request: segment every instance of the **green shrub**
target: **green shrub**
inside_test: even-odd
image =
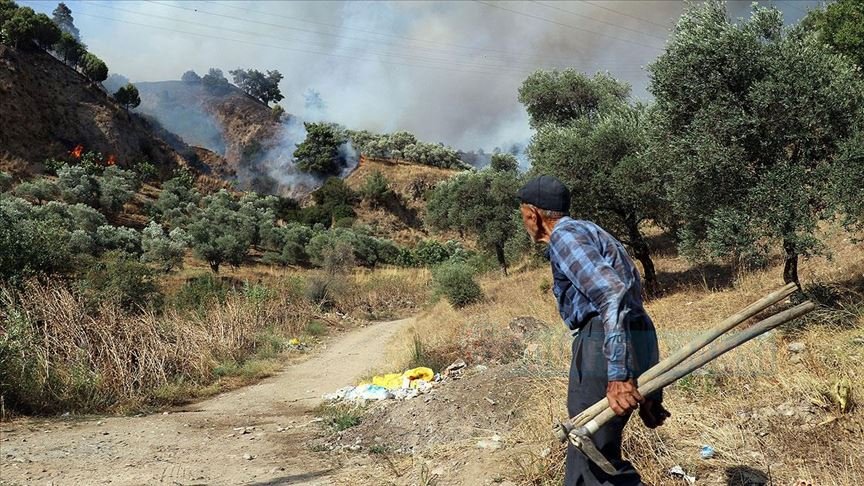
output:
[[[386,178],[380,171],[376,170],[365,179],[364,183],[359,192],[363,200],[367,202],[374,207],[382,206],[388,202],[393,195],[393,193]]]
[[[37,180],[23,182],[14,189],[14,195],[39,204],[57,199],[60,195],[60,188],[54,183],[46,179],[35,179]],[[0,181],[1,186],[3,181]]]
[[[157,180],[159,174],[157,169],[151,162],[147,161],[140,161],[134,165],[132,169],[137,175],[139,180],[143,182],[152,182]]]
[[[328,332],[326,325],[322,322],[318,320],[311,320],[307,325],[305,329],[305,333],[311,336],[319,336],[326,335]]]
[[[454,307],[462,307],[481,300],[483,296],[482,290],[474,278],[474,270],[467,264],[456,262],[441,265],[433,269],[433,278],[436,288],[436,294],[445,296]]]
[[[189,279],[171,299],[172,306],[180,310],[202,310],[208,306],[215,303],[221,304],[225,302],[231,287],[221,279],[211,273],[207,273]]]
[[[334,295],[338,286],[332,278],[328,277],[316,277],[309,279],[305,295],[308,301],[324,309],[332,308],[335,303]]]
[[[336,432],[339,432],[358,425],[361,423],[362,415],[363,410],[355,405],[347,404],[337,404],[333,405],[324,405],[321,409],[321,414],[325,424],[330,427]]]
[[[124,252],[112,251],[107,253],[89,268],[83,279],[78,282],[78,287],[87,297],[89,301],[97,304],[102,302],[119,304],[123,308],[127,310],[138,310],[161,307],[162,296],[153,270],[141,263],[134,257]]]
[[[5,172],[0,171],[0,192],[4,192],[10,189],[12,185],[13,179],[11,175]]]
[[[451,254],[450,248],[435,240],[423,240],[413,250],[415,260],[422,265],[429,266],[437,265],[446,261],[450,258]]]

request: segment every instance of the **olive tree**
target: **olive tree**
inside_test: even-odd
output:
[[[47,179],[42,178],[30,181],[23,182],[15,188],[14,193],[19,197],[35,202],[39,204],[59,198],[60,194],[60,190],[58,185]]]
[[[110,166],[105,168],[102,174],[96,178],[98,185],[98,205],[101,211],[109,216],[120,212],[127,201],[131,199],[138,187],[138,181],[134,173],[130,171],[122,169],[116,166]]]
[[[191,222],[198,210],[198,204],[201,198],[200,194],[194,187],[191,179],[187,177],[175,177],[163,183],[161,192],[151,208],[151,213],[161,223],[171,228],[184,227]]]
[[[650,66],[650,90],[656,99],[654,142],[658,155],[668,164],[668,194],[680,221],[681,247],[693,256],[763,257],[776,242],[785,253],[784,282],[798,282],[798,256],[816,254],[823,248],[816,235],[818,222],[834,215],[838,206],[829,189],[838,170],[851,171],[849,177],[861,179],[862,164],[843,167],[841,149],[856,129],[864,101],[862,81],[850,59],[838,55],[805,28],[784,29],[781,12],[773,8],[754,8],[751,18],[733,24],[728,17],[724,4],[714,1],[688,7],[679,21],[665,53]]]
[[[646,113],[644,107],[632,104],[629,99],[629,86],[605,74],[590,77],[572,70],[556,72],[537,71],[527,79],[520,90],[520,99],[529,111],[531,124],[537,130],[528,148],[533,173],[554,175],[567,185],[573,194],[571,212],[573,216],[594,220],[627,245],[642,265],[647,289],[656,287],[656,274],[649,246],[641,228],[644,221],[651,220],[661,225],[669,219],[667,206],[664,202],[662,183],[647,154],[648,144]]]
[[[161,270],[167,273],[173,269],[182,267],[184,254],[188,245],[188,237],[183,229],[175,228],[166,234],[162,226],[152,220],[142,232],[141,243],[142,249],[141,262],[158,264]]]
[[[206,197],[202,200],[202,207],[187,229],[193,250],[198,257],[206,261],[214,272],[218,273],[220,265],[227,262],[237,267],[242,263],[249,251],[255,229],[255,223],[254,219],[240,211],[240,205],[226,190],[222,190]]]
[[[811,10],[802,22],[804,28],[814,30],[820,41],[832,46],[836,51],[848,56],[860,67],[864,67],[864,3],[859,0],[836,0],[827,4],[824,8]]]
[[[430,195],[428,201],[426,223],[434,229],[441,230],[456,230],[461,233],[474,235],[480,244],[490,250],[495,256],[503,273],[506,275],[508,266],[505,252],[505,245],[522,231],[519,220],[516,216],[519,205],[516,194],[520,180],[515,171],[495,171],[490,168],[477,172],[468,172],[460,174],[437,185]]]

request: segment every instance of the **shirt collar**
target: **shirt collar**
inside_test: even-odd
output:
[[[554,233],[560,226],[568,221],[572,220],[572,218],[568,216],[564,216],[558,220],[553,228],[552,233]]]

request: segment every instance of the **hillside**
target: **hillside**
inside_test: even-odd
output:
[[[185,143],[194,147],[197,154],[208,166],[214,169],[214,175],[235,182],[238,189],[249,189],[269,193],[289,193],[279,162],[288,159],[295,144],[303,140],[294,140],[293,118],[286,114],[281,122],[274,117],[269,107],[230,84],[217,89],[209,88],[201,82],[163,81],[136,83],[142,102],[136,111],[156,120],[167,130],[177,135]]]
[[[16,173],[40,172],[45,159],[60,156],[80,144],[86,149],[114,155],[119,165],[126,166],[145,160],[149,161],[166,174],[178,165],[186,163],[182,156],[153,134],[151,126],[143,119],[128,116],[105,92],[78,73],[43,51],[25,52],[0,45],[0,118],[3,126],[0,132],[0,168]]]
[[[359,191],[369,176],[379,171],[386,177],[391,188],[397,196],[396,201],[381,208],[372,208],[363,203],[355,208],[360,222],[374,228],[377,234],[384,235],[400,243],[407,244],[415,243],[427,236],[421,221],[425,206],[425,193],[439,182],[459,174],[459,170],[435,167],[399,160],[373,158],[361,156],[357,167],[345,180],[346,184],[355,191]]]
[[[238,164],[243,158],[244,149],[272,137],[280,124],[271,116],[271,109],[232,86],[215,93],[200,82],[162,81],[158,82],[139,82],[135,84],[139,91],[142,102],[136,111],[156,118],[168,130],[181,136],[186,143],[204,148],[223,156],[230,164]]]

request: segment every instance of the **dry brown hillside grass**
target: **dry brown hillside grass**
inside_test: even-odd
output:
[[[0,45],[0,118],[3,127],[0,131],[0,168],[18,174],[39,173],[46,158],[57,157],[66,153],[78,144],[83,144],[85,149],[115,155],[120,166],[128,166],[147,159],[165,174],[185,163],[182,157],[152,133],[151,127],[138,117],[131,117],[102,90],[71,68],[43,51],[27,52]]]
[[[830,393],[835,382],[846,377],[852,385],[852,397],[863,397],[861,364],[864,359],[864,249],[839,230],[830,230],[827,236],[834,258],[813,258],[802,262],[801,277],[805,287],[832,304],[821,308],[804,320],[742,346],[666,390],[666,403],[674,417],[656,432],[645,429],[637,419],[630,422],[625,437],[625,456],[634,461],[646,481],[658,486],[684,484],[682,480],[670,478],[668,470],[677,464],[700,479],[697,484],[788,484],[799,478],[820,485],[864,485],[864,408],[856,407],[842,414]],[[570,358],[569,342],[548,289],[549,270],[528,269],[506,279],[493,274],[484,278],[485,301],[457,312],[443,301],[428,310],[394,350],[394,361],[410,360],[418,335],[428,359],[451,358],[454,347],[470,352],[468,336],[482,328],[491,328],[506,337],[508,324],[514,317],[530,315],[549,323],[522,360],[541,365],[531,382],[536,400],[523,405],[531,418],[517,425],[510,440],[521,445],[509,457],[508,475],[523,484],[561,484],[563,448],[549,437],[551,418],[565,415],[567,370]],[[655,260],[660,274],[676,277],[672,290],[646,304],[659,332],[663,357],[703,330],[781,285],[781,267],[737,274],[716,266],[698,269],[667,251]],[[700,446],[710,445],[717,451],[713,460],[700,459]],[[807,349],[798,355],[787,350],[789,342],[803,342]],[[719,269],[733,276],[725,282],[711,277]],[[482,341],[483,347],[496,347],[496,340]],[[494,357],[494,348],[484,351]]]
[[[374,208],[363,203],[355,208],[359,221],[375,229],[376,233],[387,237],[401,244],[414,244],[429,236],[422,223],[426,193],[438,183],[457,174],[457,170],[441,168],[403,161],[362,157],[358,167],[344,180],[351,189],[357,191],[362,187],[369,176],[378,171],[386,177],[397,198],[385,207]]]

